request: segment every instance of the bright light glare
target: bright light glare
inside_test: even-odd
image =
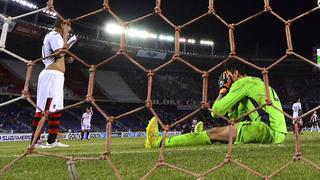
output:
[[[125,29],[121,26],[117,24],[113,23],[108,23],[105,27],[105,31],[110,34],[113,35],[119,35],[123,33],[125,33],[128,37],[132,38],[147,39],[157,39],[161,41],[165,41],[172,42],[176,39],[175,38],[174,36],[161,34],[159,35],[149,32],[146,30],[140,30],[131,28]],[[182,36],[179,40],[180,43],[196,44],[196,40],[191,38],[190,39],[182,38]],[[200,45],[209,46],[213,46],[214,44],[214,42],[210,40],[202,40],[198,43],[200,43]]]
[[[211,46],[214,45],[213,41],[207,40],[200,40],[200,44],[203,45]]]
[[[195,40],[193,39],[188,39],[187,42],[191,44],[195,44]]]
[[[171,41],[174,41],[174,37],[173,36],[163,35],[159,35],[159,40],[169,41],[173,42]]]
[[[44,10],[41,12],[43,12],[49,16],[56,18],[54,17],[56,17],[56,13],[48,10]]]
[[[31,9],[40,9],[33,3],[29,2],[25,0],[11,0],[11,1],[19,4],[23,6],[27,7]]]
[[[156,39],[157,37],[157,35],[155,34],[150,33],[146,31],[144,31],[133,29],[129,29],[127,34],[128,34],[129,37],[131,37],[145,39],[149,38],[152,39]]]
[[[106,32],[108,32],[110,34],[120,34],[124,32],[124,30],[121,26],[114,24],[107,24],[105,28]]]
[[[110,23],[105,26],[105,31],[110,34],[114,35],[118,35],[122,33],[126,33],[128,36],[129,37],[133,38],[146,39],[157,39],[157,35],[149,32],[145,30],[131,29],[125,30],[119,25],[112,23]]]
[[[180,37],[179,42],[185,43],[186,41],[186,39],[185,38],[181,38]]]

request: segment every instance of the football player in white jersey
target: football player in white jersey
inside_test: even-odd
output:
[[[310,119],[310,124],[312,125],[311,130],[311,132],[315,131],[319,131],[320,130],[319,125],[319,119],[317,114],[317,110],[316,112],[315,110]]]
[[[86,140],[84,139],[88,140],[89,138],[89,132],[91,128],[91,119],[93,114],[92,107],[88,108],[86,108],[86,112],[84,113],[83,114],[81,120],[81,140]]]
[[[294,118],[293,121],[293,125],[294,123],[294,122],[298,116],[300,116],[302,113],[302,107],[300,101],[300,99],[298,99],[297,102],[295,102],[292,106],[293,113],[292,117]],[[299,132],[301,132],[302,127],[303,123],[302,118],[299,119],[299,125],[298,123],[299,128]]]
[[[63,91],[64,81],[65,63],[65,59],[64,54],[60,53],[50,57],[47,57],[52,54],[57,52],[62,49],[64,45],[63,36],[64,30],[68,34],[71,30],[70,26],[67,26],[62,19],[58,18],[54,25],[54,30],[50,31],[45,37],[43,41],[42,52],[43,61],[45,68],[41,72],[38,78],[37,93],[37,106],[43,111],[49,111],[48,124],[48,133],[49,133],[46,145],[38,145],[34,147],[39,148],[66,147],[70,146],[57,141],[56,142],[57,135],[59,131],[61,115],[63,115],[60,112],[54,113],[58,110],[63,109],[63,97],[64,93]],[[36,109],[35,117],[32,121],[32,139],[34,138],[34,134],[42,115],[41,111],[38,109]]]

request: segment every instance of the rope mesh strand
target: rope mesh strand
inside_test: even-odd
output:
[[[106,119],[106,136],[105,151],[100,158],[84,157],[66,157],[66,156],[34,151],[35,140],[27,149],[25,153],[9,163],[0,170],[0,177],[11,168],[16,162],[31,154],[39,154],[43,156],[61,158],[67,161],[71,179],[78,179],[75,165],[76,161],[91,160],[105,160],[111,167],[117,179],[122,179],[121,174],[111,159],[111,127],[113,122],[121,118],[130,114],[135,113],[145,108],[149,110],[157,119],[164,132],[164,141],[170,128],[177,124],[185,121],[201,110],[213,111],[209,108],[208,99],[208,75],[220,67],[228,61],[237,60],[255,69],[259,70],[263,74],[263,78],[266,90],[269,89],[269,80],[268,76],[270,69],[277,65],[289,56],[293,56],[317,68],[316,63],[294,52],[291,31],[291,25],[302,18],[319,10],[320,6],[317,6],[287,21],[275,12],[273,10],[269,0],[264,0],[264,6],[262,10],[236,23],[229,23],[216,13],[214,0],[208,0],[208,12],[192,19],[181,25],[174,24],[170,19],[162,13],[161,4],[161,0],[155,0],[155,7],[152,12],[127,22],[123,20],[113,11],[108,0],[104,0],[101,8],[96,10],[72,19],[66,19],[58,12],[54,9],[54,0],[48,0],[47,7],[13,17],[13,18],[0,14],[0,18],[4,19],[0,41],[0,51],[15,58],[26,64],[28,70],[26,76],[25,84],[20,97],[1,103],[0,107],[25,99],[34,107],[39,109],[34,101],[30,98],[29,85],[34,64],[40,62],[43,58],[37,59],[31,62],[10,51],[5,48],[7,33],[8,35],[8,22],[14,19],[25,17],[41,12],[44,8],[57,13],[58,17],[64,20],[66,26],[71,26],[73,22],[96,15],[104,11],[108,13],[120,23],[124,28],[128,28],[129,25],[156,15],[175,30],[175,52],[171,60],[153,69],[147,69],[126,53],[126,36],[122,32],[120,39],[119,49],[116,54],[105,60],[95,65],[86,62],[67,49],[67,32],[63,32],[64,45],[64,49],[58,53],[68,54],[87,68],[90,72],[86,97],[77,103],[68,106],[60,110],[61,111],[74,107],[86,102],[91,103]],[[93,90],[95,81],[95,72],[100,66],[105,65],[111,61],[115,61],[117,56],[123,56],[134,65],[146,73],[148,80],[148,85],[146,101],[144,106],[119,115],[116,117],[111,117],[96,104],[93,94]],[[200,107],[190,114],[171,124],[165,124],[159,117],[153,108],[151,95],[153,90],[152,83],[155,73],[174,61],[178,61],[188,67],[195,72],[200,73],[203,82],[202,99]],[[268,67],[260,67],[238,56],[237,56],[235,40],[235,29],[244,24],[266,13],[268,13],[284,24],[287,47],[287,53]],[[191,64],[185,59],[180,56],[181,52],[179,42],[180,33],[188,26],[208,16],[212,16],[225,25],[228,31],[230,48],[229,57],[207,71],[200,70]],[[294,125],[295,129],[295,152],[292,160],[286,163],[281,167],[267,175],[265,175],[233,159],[232,156],[233,141],[232,137],[235,132],[233,126],[237,120],[230,119],[218,114],[218,116],[226,120],[230,123],[229,141],[226,155],[224,161],[204,172],[199,174],[166,162],[165,159],[165,147],[161,146],[159,158],[154,167],[144,175],[141,179],[145,179],[153,174],[157,169],[165,167],[177,171],[193,176],[199,179],[203,179],[210,174],[228,164],[233,164],[240,167],[256,176],[266,179],[270,179],[296,161],[301,160],[320,172],[320,166],[304,157],[301,153],[301,145],[300,136],[298,132],[298,122],[296,119]],[[293,117],[271,104],[269,91],[266,91],[266,104],[255,109],[256,110],[268,105],[283,113],[287,117],[293,120]],[[320,108],[319,106],[298,117],[297,119],[302,118]],[[49,112],[41,112],[46,115],[42,118],[41,127],[47,118]],[[36,136],[40,135],[40,127],[37,127]]]

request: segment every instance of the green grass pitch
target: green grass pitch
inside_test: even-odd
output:
[[[144,149],[144,138],[113,138],[112,143],[111,158],[119,170],[124,179],[138,179],[145,175],[155,164],[159,157],[159,149]],[[278,145],[256,144],[234,145],[233,152],[233,158],[249,166],[262,174],[267,175],[276,170],[292,159],[295,151],[294,139],[292,133],[289,133],[284,144]],[[223,144],[212,145],[170,148],[166,149],[166,162],[182,167],[197,173],[204,172],[222,162],[226,153],[227,145]],[[38,180],[58,180],[70,179],[65,160],[51,157],[45,157],[33,155],[25,158],[17,163],[7,172],[0,179],[17,180],[23,180],[27,179]],[[105,140],[98,140],[80,141],[74,140],[62,141],[72,146],[68,148],[59,148],[39,150],[37,151],[53,152],[59,154],[68,155],[76,157],[95,157],[100,156],[103,151]],[[90,180],[103,179],[116,179],[107,162],[101,161],[77,161],[76,166],[78,175],[81,180],[90,179]],[[279,174],[272,179],[320,179],[320,171],[309,165],[301,161],[296,161]],[[302,155],[320,166],[320,133],[312,132],[306,132],[301,136],[302,142]],[[229,164],[207,176],[206,179],[262,179],[255,176],[239,167],[232,164]],[[18,156],[22,154],[27,146],[29,142],[10,142],[6,143],[0,143],[0,168],[1,168]],[[156,171],[149,179],[195,179],[195,178],[183,173],[164,167]]]

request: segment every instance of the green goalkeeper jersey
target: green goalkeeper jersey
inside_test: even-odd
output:
[[[234,82],[230,88],[229,92],[221,99],[216,101],[212,106],[213,112],[211,113],[212,117],[218,117],[214,112],[218,113],[216,114],[224,115],[228,113],[229,118],[236,118],[241,116],[251,111],[256,107],[265,104],[265,89],[264,82],[259,78],[248,76],[246,76]],[[282,133],[287,133],[285,118],[283,114],[272,106],[264,106],[260,111],[256,111],[250,114],[241,120],[256,121],[264,121],[269,125],[272,130]],[[275,91],[270,87],[270,98],[274,106],[281,110],[282,110],[282,106],[279,98]]]

